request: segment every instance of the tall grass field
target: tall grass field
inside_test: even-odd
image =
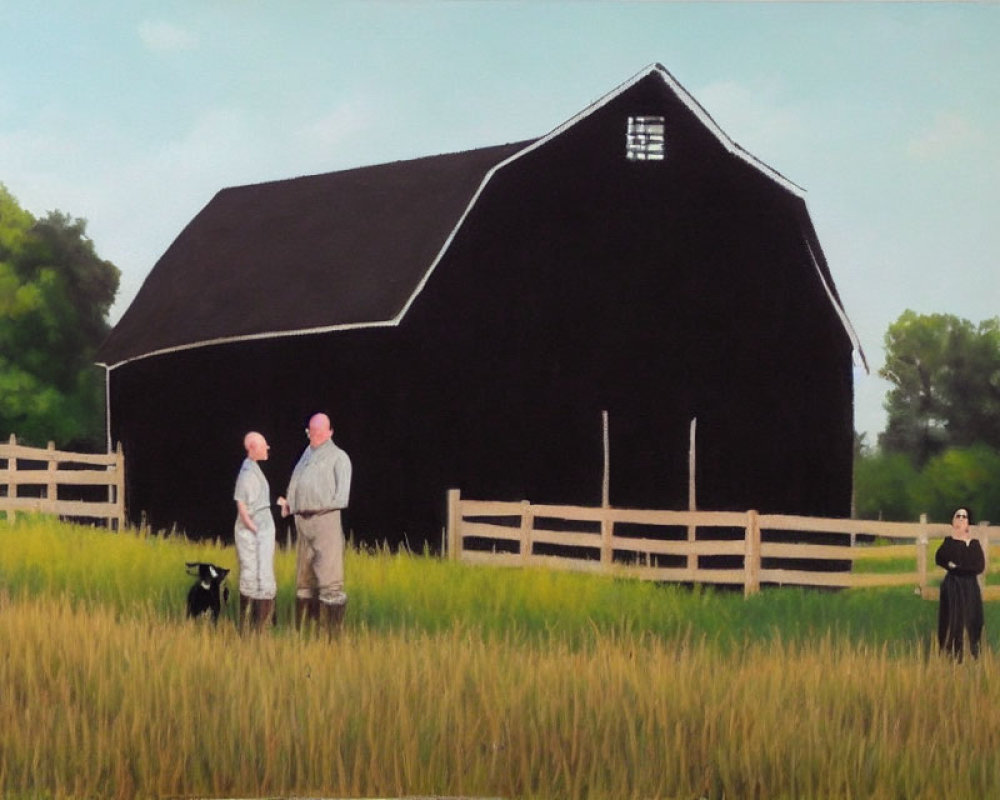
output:
[[[960,664],[938,657],[933,639],[937,607],[906,589],[827,591],[770,588],[754,596],[561,573],[469,567],[421,555],[349,551],[346,565],[349,600],[346,627],[335,640],[296,632],[290,621],[295,553],[278,551],[280,624],[267,634],[238,634],[230,612],[216,625],[184,619],[184,598],[191,581],[183,562],[201,560],[233,568],[230,585],[236,591],[236,558],[232,548],[129,531],[117,534],[40,519],[19,519],[0,528],[0,797],[186,797],[825,798],[987,798],[1000,794],[1000,663],[996,656],[1000,606],[987,605],[987,643],[981,659]]]

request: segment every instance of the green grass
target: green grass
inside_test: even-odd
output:
[[[435,795],[549,798],[988,797],[999,791],[1000,664],[991,623],[998,607],[987,607],[989,646],[980,661],[959,666],[937,657],[931,644],[937,607],[906,589],[831,591],[768,589],[746,600],[739,592],[700,590],[565,573],[471,567],[410,554],[348,552],[346,570],[350,602],[345,631],[334,641],[296,634],[286,616],[292,602],[293,553],[279,552],[277,566],[284,619],[269,635],[239,635],[230,619],[214,626],[183,620],[187,560],[206,560],[235,568],[234,552],[219,545],[126,532],[115,534],[36,519],[0,526],[0,791],[3,797],[308,796],[365,797]]]
[[[923,639],[934,626],[935,605],[917,598],[910,588],[834,592],[792,588],[766,588],[761,594],[745,599],[739,591],[684,587],[536,569],[493,569],[463,565],[418,554],[349,550],[346,556],[347,587],[350,598],[348,625],[379,631],[410,630],[436,632],[458,627],[499,634],[511,632],[537,640],[582,643],[597,634],[644,634],[670,638],[701,637],[722,646],[737,646],[748,640],[806,641],[831,631],[857,642],[905,647]],[[180,536],[162,537],[131,531],[112,535],[100,529],[68,526],[40,519],[0,526],[0,582],[9,593],[66,598],[85,607],[108,607],[124,617],[182,619],[186,592],[193,580],[185,573],[185,561],[209,561],[234,570],[228,581],[235,594],[237,581],[235,550],[210,542],[196,543]],[[287,629],[294,600],[294,550],[279,550],[276,559],[280,624]]]

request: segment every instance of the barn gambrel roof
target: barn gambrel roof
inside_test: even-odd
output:
[[[167,249],[98,353],[99,364],[111,369],[140,358],[215,344],[399,324],[426,283],[494,173],[528,153],[551,141],[651,74],[661,79],[733,156],[743,160],[800,199],[804,190],[736,144],[663,66],[654,63],[546,135],[534,140],[297,178],[224,189],[213,198]],[[811,232],[803,232],[816,272],[862,363],[865,357]]]

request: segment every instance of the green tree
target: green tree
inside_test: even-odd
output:
[[[1000,522],[1000,452],[984,443],[965,448],[951,448],[934,457],[927,463],[914,485],[913,492],[916,502],[932,521],[946,522],[950,520],[953,509],[961,505],[967,505],[972,509],[978,521]]]
[[[907,309],[889,328],[885,337],[886,361],[879,374],[893,384],[884,403],[888,416],[887,429],[879,438],[879,445],[884,451],[909,454],[920,467],[949,447],[968,447],[980,441],[1000,449],[1000,319],[991,319],[977,325],[953,315],[939,314],[921,315]]]
[[[860,519],[881,519],[893,521],[914,521],[922,511],[915,502],[913,490],[918,478],[918,471],[908,456],[901,453],[892,453],[863,451],[856,455],[854,480],[855,492],[855,514]]]
[[[97,348],[109,331],[107,315],[118,289],[119,271],[113,264],[98,257],[92,241],[86,235],[86,222],[56,211],[39,220],[20,207],[12,195],[0,183],[0,435],[18,434],[19,439],[39,445],[51,439],[61,446],[97,446],[103,442],[103,378],[92,362]]]

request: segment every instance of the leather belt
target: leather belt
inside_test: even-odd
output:
[[[331,513],[339,509],[325,509],[327,510],[309,511],[299,511],[294,513],[297,515],[305,519],[309,519],[316,516],[320,516]]]

